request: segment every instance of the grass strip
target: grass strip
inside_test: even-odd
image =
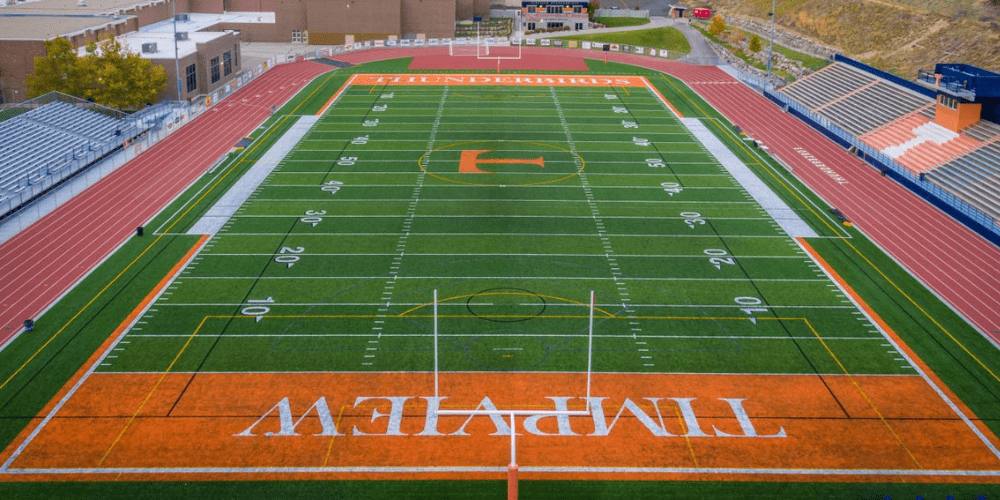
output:
[[[650,48],[665,49],[678,53],[678,56],[689,53],[691,49],[686,39],[678,29],[668,27],[621,32],[600,33],[584,35],[574,35],[562,37],[552,37],[569,40],[599,42],[634,45]]]
[[[650,18],[634,17],[595,17],[594,22],[603,24],[609,28],[636,26],[644,25],[650,23]]]

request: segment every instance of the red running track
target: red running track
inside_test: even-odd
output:
[[[768,145],[771,151],[793,167],[794,174],[832,205],[839,208],[874,241],[987,336],[1000,342],[1000,285],[1000,249],[896,183],[877,174],[875,170],[717,68],[694,66],[642,56],[611,53],[608,59],[663,71],[683,80],[733,122]],[[82,194],[69,204],[0,246],[0,298],[0,325],[19,327],[21,318],[34,316],[45,308],[130,235],[133,227],[150,218],[159,208],[147,210],[143,216],[129,212],[139,206],[162,207],[192,181],[248,129],[266,118],[265,108],[288,98],[294,91],[270,88],[286,74],[303,67],[301,76],[313,77],[329,68],[312,63],[301,63],[276,68],[191,124],[135,160],[145,166],[127,165],[95,187],[109,185],[101,194],[118,193],[117,197]],[[337,59],[358,64],[382,59],[445,54],[446,48],[415,48],[407,49],[378,49],[340,55]],[[89,241],[81,250],[71,243],[55,246],[29,243],[54,230],[74,230],[79,221],[106,215],[115,217],[101,228],[83,228],[66,242]],[[547,48],[524,48],[524,57],[542,62],[604,57],[603,53]],[[802,148],[846,180],[840,184],[807,160],[795,148]],[[143,185],[142,193],[129,193],[127,209],[119,209],[122,194],[132,185]],[[175,163],[189,165],[161,176],[154,168]],[[117,181],[110,181],[125,169],[146,175]],[[220,139],[220,124],[239,132]],[[156,203],[136,203],[146,195],[163,198]],[[170,196],[156,181],[175,186]],[[197,164],[188,164],[195,154],[203,160]],[[455,58],[455,69],[461,69],[463,58]],[[262,99],[261,103],[245,104],[248,99]],[[235,119],[247,128],[231,126]],[[144,160],[156,152],[156,161]],[[4,332],[0,332],[0,346],[5,341]],[[63,262],[72,255],[75,264]],[[15,298],[36,295],[31,300]]]
[[[270,116],[270,106],[282,105],[318,75],[331,70],[331,66],[310,62],[300,62],[275,67],[115,171],[52,212],[0,245],[0,347],[21,330],[23,319],[37,317],[132,235],[137,227],[148,221],[188,187],[237,142]]]
[[[337,55],[332,58],[342,61],[357,64],[393,58],[413,57],[409,69],[415,70],[446,69],[465,69],[476,72],[491,73],[496,72],[496,60],[480,59],[470,56],[449,56],[447,47],[426,48],[375,49]],[[538,48],[524,47],[522,60],[501,60],[501,71],[584,71],[588,69],[584,59],[586,52],[552,48]]]
[[[792,167],[795,175],[830,204],[838,208],[872,240],[989,338],[1000,345],[1000,258],[1000,249],[899,184],[878,174],[876,170],[791,115],[783,112],[767,99],[753,91],[717,67],[696,66],[645,56],[609,52],[608,60],[654,69],[680,78],[731,121],[768,146],[771,151]],[[605,52],[524,47],[524,65],[544,68],[546,64],[572,64],[575,58],[603,59]],[[337,56],[342,60],[359,63],[387,58],[447,54],[447,48],[430,49],[380,49]],[[801,155],[799,147],[841,176],[846,182],[838,182]],[[462,57],[453,57],[454,69],[461,69],[467,64]]]
[[[655,69],[679,77],[732,122],[763,143],[792,168],[795,175],[831,205],[837,207],[867,236],[990,339],[1000,344],[1000,249],[904,187],[886,177],[790,114],[785,113],[772,103],[717,67],[702,67],[632,55],[612,54],[612,60]],[[804,150],[847,181],[839,183],[803,156],[798,149]]]

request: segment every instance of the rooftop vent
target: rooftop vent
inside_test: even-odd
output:
[[[77,4],[79,8],[80,7],[86,7],[87,5],[87,1],[85,0],[78,0]]]
[[[157,43],[145,43],[141,45],[142,54],[143,53],[155,53],[158,51],[157,48]]]
[[[179,32],[175,33],[175,39],[178,41],[184,41],[189,40],[189,36],[188,32]]]
[[[176,14],[174,19],[178,22],[188,22],[190,19],[189,14],[185,13],[181,13],[183,14]],[[86,0],[82,0],[80,1],[84,1]]]

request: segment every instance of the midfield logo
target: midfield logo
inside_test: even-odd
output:
[[[317,433],[307,433],[314,436],[467,436],[466,427],[475,419],[489,419],[494,429],[490,436],[509,436],[511,431],[503,415],[447,416],[448,425],[442,425],[438,413],[446,397],[381,396],[377,397],[358,397],[352,407],[367,412],[367,408],[372,408],[371,418],[364,417],[365,424],[353,425],[350,430],[338,429],[325,397],[320,397],[296,419],[289,397],[285,397],[243,431],[233,435],[238,437],[267,436],[302,436],[298,429],[305,421],[311,430],[322,430]],[[590,418],[585,416],[573,417],[566,415],[536,415],[524,417],[521,429],[530,434],[540,436],[609,436],[627,412],[654,437],[786,438],[786,433],[782,425],[772,433],[760,433],[743,406],[747,398],[718,398],[712,409],[724,408],[725,414],[711,414],[713,421],[728,420],[725,431],[714,425],[704,427],[695,412],[695,398],[643,398],[643,405],[653,411],[652,415],[628,397],[619,405],[607,406],[614,415],[609,423],[606,407],[607,397],[590,397]],[[422,431],[408,433],[403,431],[404,414],[411,423],[413,417],[424,417]],[[552,411],[569,411],[569,400],[584,398],[561,397],[546,397],[553,402]],[[488,395],[480,401],[475,410],[499,411]],[[545,426],[556,431],[552,432],[539,429],[540,422],[553,422]],[[413,414],[406,414],[408,410],[412,413],[415,407],[425,411]],[[388,413],[380,412],[388,405]],[[573,406],[582,406],[580,401]],[[591,432],[581,433],[585,429]]]
[[[480,169],[477,165],[486,164],[529,164],[536,165],[540,168],[544,168],[544,159],[542,156],[532,159],[483,159],[477,158],[482,154],[492,152],[495,150],[463,150],[461,154],[459,169],[459,173],[496,173],[493,171]]]

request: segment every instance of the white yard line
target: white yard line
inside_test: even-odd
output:
[[[208,234],[215,235],[230,219],[233,215],[246,201],[281,161],[306,134],[309,130],[318,120],[319,116],[301,116],[289,130],[285,132],[251,168],[188,230],[188,234]]]

